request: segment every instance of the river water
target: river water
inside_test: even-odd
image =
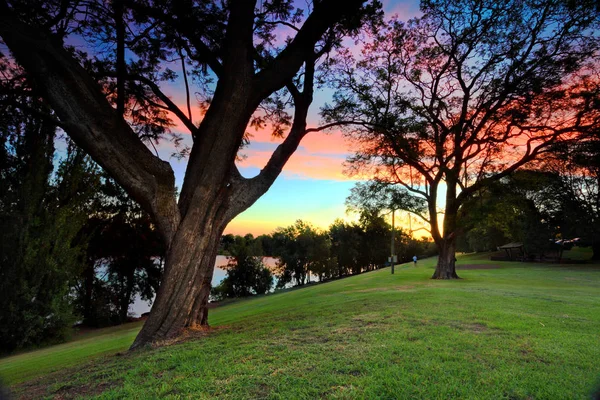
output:
[[[212,287],[217,286],[226,276],[226,270],[222,268],[228,264],[228,256],[218,255],[216,258],[214,271],[212,281]],[[130,307],[129,312],[130,316],[139,317],[144,313],[150,311],[151,307],[148,302],[143,300],[137,295],[133,303]],[[276,265],[277,259],[272,257],[263,257],[263,264],[273,271]]]

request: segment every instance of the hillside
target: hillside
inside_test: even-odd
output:
[[[600,266],[550,266],[515,263],[492,263],[479,256],[459,256],[459,275],[464,279],[457,281],[431,281],[433,260],[421,260],[418,266],[401,265],[392,276],[389,268],[333,282],[237,302],[211,311],[210,332],[197,332],[186,342],[120,356],[105,356],[86,361],[95,346],[108,353],[122,351],[133,338],[139,325],[113,330],[74,342],[0,360],[0,376],[11,384],[15,394],[28,398],[47,396],[63,398],[99,395],[103,398],[408,398],[499,398],[526,399],[588,398],[595,385],[600,384],[600,339]]]

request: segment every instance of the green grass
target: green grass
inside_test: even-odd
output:
[[[459,270],[460,281],[431,281],[434,260],[420,260],[417,269],[409,264],[397,267],[393,276],[389,268],[308,288],[233,303],[211,311],[210,322],[215,329],[206,336],[163,348],[146,350],[118,357],[106,356],[86,362],[86,357],[123,349],[132,341],[136,327],[0,360],[0,376],[13,385],[16,394],[27,398],[36,397],[161,398],[270,398],[274,399],[315,398],[376,398],[567,399],[588,398],[600,378],[600,265],[575,266],[505,263],[498,269]],[[477,255],[459,256],[459,264],[495,264]],[[57,367],[63,370],[50,374],[46,372]],[[48,367],[44,360],[52,360],[53,366]]]
[[[591,248],[587,247],[583,247],[575,246],[571,250],[567,250],[563,251],[562,257],[565,259],[569,259],[573,260],[580,261],[590,260],[592,256],[592,252]]]
[[[11,384],[23,382],[35,377],[67,367],[77,365],[100,356],[126,350],[130,345],[141,327],[142,322],[136,322],[115,327],[102,329],[81,335],[66,343],[34,351],[14,355],[0,360],[0,376],[4,383]]]

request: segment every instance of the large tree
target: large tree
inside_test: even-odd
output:
[[[456,238],[459,231],[457,217],[465,201],[487,184],[508,175],[549,149],[552,143],[573,138],[576,133],[588,130],[598,121],[598,82],[595,62],[599,42],[592,29],[598,22],[598,10],[585,2],[521,0],[499,2],[490,0],[440,0],[421,2],[423,16],[405,24],[394,18],[386,27],[368,34],[361,53],[348,51],[340,61],[332,65],[333,84],[337,89],[333,104],[324,108],[323,114],[328,122],[344,126],[357,143],[357,154],[349,161],[352,168],[373,173],[378,182],[400,185],[427,202],[427,214],[421,216],[431,225],[431,234],[439,250],[439,259],[433,278],[442,279],[458,278],[455,269]],[[443,214],[443,223],[438,222],[439,214]]]
[[[345,35],[356,31],[375,7],[363,7],[363,0],[329,0],[309,2],[306,10],[297,10],[289,0],[178,1],[154,1],[150,0],[80,1],[55,0],[34,4],[28,1],[2,0],[0,4],[0,35],[16,61],[24,70],[33,90],[51,106],[53,120],[106,171],[149,213],[161,233],[167,249],[165,273],[150,316],[131,348],[177,335],[183,328],[207,324],[207,303],[219,239],[228,222],[255,202],[271,185],[308,131],[306,117],[313,98],[315,72],[321,59],[338,46]],[[189,131],[193,140],[184,181],[178,197],[176,191],[173,170],[147,147],[148,140],[163,134],[170,117],[175,118]],[[245,179],[234,164],[250,124],[273,127],[274,133],[285,137],[257,176]],[[164,65],[178,64],[186,95],[181,107],[162,90],[161,81],[173,79],[176,74]],[[193,119],[191,95],[196,92],[205,110],[201,119]],[[87,54],[68,45],[86,43]],[[284,112],[287,105],[293,106],[293,117]]]

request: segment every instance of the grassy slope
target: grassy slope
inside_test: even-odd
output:
[[[102,329],[81,335],[70,342],[38,350],[15,355],[0,360],[0,376],[3,382],[9,384],[19,383],[40,375],[83,363],[93,358],[126,350],[130,345],[141,327],[142,322],[136,322],[115,327]]]
[[[103,358],[68,371],[55,373],[16,388],[16,392],[28,397],[38,395],[99,395],[103,398],[315,398],[320,397],[343,398],[586,398],[600,377],[600,339],[600,267],[549,267],[511,263],[500,269],[461,271],[461,281],[430,281],[433,260],[423,260],[417,268],[403,266],[392,276],[387,269],[300,290],[238,302],[211,311],[210,323],[218,328],[207,337],[185,343],[125,356]],[[106,348],[122,349],[132,340],[136,327],[109,338],[101,336],[18,356],[0,361],[0,375],[14,383],[28,373],[33,375],[43,359],[61,357],[61,363],[79,364],[81,359],[73,360],[64,346],[82,354],[103,342]],[[488,263],[473,256],[459,257],[459,264]]]

